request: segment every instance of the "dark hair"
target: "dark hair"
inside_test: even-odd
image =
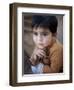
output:
[[[32,20],[32,28],[36,27],[35,28],[41,27],[44,28],[48,28],[52,33],[56,33],[57,31],[58,22],[56,17],[54,16],[49,16],[37,15],[33,15]]]

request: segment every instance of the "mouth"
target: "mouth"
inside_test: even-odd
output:
[[[42,45],[44,44],[40,43],[37,45],[44,46]]]

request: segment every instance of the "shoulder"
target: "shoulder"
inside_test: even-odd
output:
[[[52,54],[54,52],[63,53],[63,46],[57,39],[53,44],[51,48],[50,49],[50,54]]]

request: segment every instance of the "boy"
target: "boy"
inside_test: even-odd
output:
[[[57,31],[58,22],[56,17],[54,16],[48,16],[38,15],[34,15],[32,19],[32,23],[33,35],[33,40],[35,44],[35,48],[30,58],[32,72],[36,74],[37,73],[60,73],[58,72],[62,71],[63,67],[63,48],[60,42],[58,41],[56,37]]]

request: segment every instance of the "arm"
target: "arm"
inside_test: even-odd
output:
[[[41,62],[44,57],[45,57],[45,53],[44,50],[36,48],[35,49],[32,54],[30,58],[30,61],[32,65],[36,65]]]
[[[50,65],[44,65],[43,70],[44,73],[58,73],[62,67],[63,65],[63,49],[57,50],[59,49],[55,50],[54,50],[51,55],[50,58]]]

